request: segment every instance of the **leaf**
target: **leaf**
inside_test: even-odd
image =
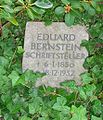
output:
[[[12,86],[15,86],[17,81],[18,81],[19,77],[20,78],[18,73],[16,71],[12,71],[12,73],[8,76],[12,81]]]
[[[88,12],[91,16],[95,15],[96,12],[95,9],[94,10],[91,6],[88,11]]]
[[[55,14],[59,16],[59,15],[63,15],[65,12],[64,7],[60,6],[55,9]]]
[[[102,118],[98,117],[92,115],[92,116],[91,120],[102,120]]]
[[[10,14],[11,13],[9,13],[4,10],[3,9],[1,13],[0,11],[0,17],[5,19],[9,21],[8,19],[12,17]]]
[[[98,7],[96,2],[95,1],[91,1],[92,6],[96,9],[98,8],[96,7]]]
[[[87,96],[83,88],[81,87],[78,88],[80,96],[80,97],[85,100],[87,99]]]
[[[58,104],[63,106],[64,105],[68,102],[67,101],[65,97],[59,97],[58,96],[57,101]]]
[[[39,77],[40,78],[44,76],[43,75],[42,73],[33,73],[33,71],[32,70],[28,70],[23,73],[25,74],[22,74],[18,80],[17,80],[15,85],[21,84],[29,88],[30,88],[30,87],[31,82],[34,86],[36,81]]]
[[[70,26],[74,24],[74,21],[75,17],[69,13],[68,12],[65,16],[65,22],[67,26]]]
[[[22,46],[18,46],[17,49],[17,53],[21,54],[24,53],[24,48],[23,50]]]
[[[53,106],[52,108],[55,110],[62,112],[65,114],[68,114],[70,110],[70,108],[64,104],[68,103],[67,102],[66,98],[64,97],[59,97],[58,96],[57,101]]]
[[[34,4],[38,7],[46,9],[52,8],[53,6],[53,4],[48,0],[37,0]]]
[[[91,79],[90,73],[86,73],[88,72],[81,74],[82,81],[84,85],[89,83],[94,80],[93,79],[92,77]]]
[[[17,1],[24,5],[24,1],[23,0],[19,0]]]
[[[45,118],[44,117],[40,117],[40,118],[37,119],[39,120],[45,120]]]
[[[85,86],[84,89],[85,92],[88,97],[92,97],[94,92],[95,92],[96,88],[97,87],[93,84],[89,84]]]
[[[72,4],[72,8],[78,9],[82,9],[80,2],[81,1],[73,1]]]
[[[17,81],[16,81],[15,85],[21,84],[27,86],[25,87],[29,87],[25,84],[25,77],[23,73]]]
[[[62,86],[67,87],[71,89],[72,90],[77,90],[77,89],[75,81],[66,81],[59,84]]]
[[[95,15],[95,9],[93,9],[88,3],[84,3],[82,4],[84,8],[88,13],[88,14],[92,16]]]
[[[6,73],[6,71],[4,67],[2,66],[0,66],[0,75],[2,75]]]
[[[8,20],[9,21],[13,24],[17,26],[19,25],[15,18],[13,17],[9,17]]]
[[[3,95],[6,96],[8,96],[9,95],[8,92],[9,87],[10,89],[11,84],[10,80],[7,76],[3,75],[0,75],[0,94],[5,93],[7,93]],[[9,96],[9,97],[10,97],[11,96]],[[7,100],[7,99],[6,98],[6,100]]]
[[[32,99],[34,100],[30,103],[29,104],[29,112],[30,114],[34,114],[41,111],[42,105],[43,107],[43,102],[41,98],[42,97],[37,97]]]
[[[35,82],[38,78],[41,78],[46,75],[43,73],[38,72],[34,73],[33,72],[32,70],[28,70],[27,71],[26,70],[24,74],[25,78],[26,81],[31,81]]]
[[[34,20],[34,15],[31,9],[29,7],[27,10],[27,13],[30,19]]]
[[[55,103],[53,106],[53,109],[61,112],[65,114],[68,114],[70,112],[70,108],[67,106],[59,106],[59,105]]]
[[[20,120],[32,120],[32,119],[26,116],[23,116],[18,119]]]
[[[14,8],[14,12],[18,12],[22,10],[24,8],[22,6],[18,6]]]
[[[8,94],[4,94],[1,96],[1,100],[5,103],[7,104],[11,102],[11,98],[10,93],[9,91],[5,92]],[[9,82],[10,82],[10,81],[9,80]],[[3,87],[4,87],[4,86],[3,85]]]
[[[9,63],[8,59],[4,58],[6,57],[0,56],[0,66],[5,67],[7,67]]]
[[[12,116],[9,114],[5,114],[4,117],[5,120],[13,120]]]
[[[101,105],[102,107],[100,100],[95,100],[93,105],[92,108],[95,115],[98,114],[99,116],[102,112],[102,110]]]
[[[70,4],[69,0],[61,0],[63,4],[68,5],[66,4]]]
[[[86,108],[81,105],[81,106],[77,108],[76,106],[72,105],[71,110],[72,118],[69,120],[87,120],[86,113],[87,113]]]
[[[94,74],[95,75],[98,80],[99,78],[102,74],[102,70],[100,69],[99,65],[96,65],[91,69]]]
[[[52,120],[70,120],[71,117],[70,114],[66,115],[61,112],[56,112],[55,116],[53,117],[56,118]]]
[[[88,53],[92,54],[94,51],[95,45],[93,41],[91,41],[83,40],[81,44],[81,46],[86,47],[86,48],[88,52]]]
[[[22,105],[18,104],[12,104],[12,102],[9,102],[7,105],[7,109],[9,110],[10,114],[15,114],[19,112],[19,111],[22,107]]]
[[[6,4],[11,5],[14,3],[10,0],[6,1],[8,0],[0,0],[2,1]]]
[[[92,71],[94,74],[98,74],[99,73],[100,75],[100,70],[101,72],[99,65],[95,65],[92,69]]]
[[[13,13],[15,11],[7,5],[4,5],[2,6],[6,12]]]
[[[45,10],[34,6],[30,8],[36,13],[42,15],[45,13]]]

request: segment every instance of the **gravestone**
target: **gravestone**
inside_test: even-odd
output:
[[[83,68],[83,64],[85,59],[88,55],[88,54],[85,48],[80,46],[82,40],[85,39],[87,40],[89,37],[85,27],[83,26],[78,25],[70,27],[68,27],[62,22],[55,22],[50,26],[45,26],[44,23],[40,22],[28,22],[26,26],[25,36],[24,47],[25,53],[24,51],[23,60],[23,71],[28,70],[26,69],[32,70],[35,72],[47,73],[46,74],[46,76],[45,76],[41,79],[38,80],[36,84],[38,86],[44,84],[47,86],[58,87],[60,82],[62,82],[66,80],[75,80],[77,84],[80,84],[80,74],[84,72],[86,70]]]

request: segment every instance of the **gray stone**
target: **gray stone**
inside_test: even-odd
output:
[[[40,22],[28,22],[26,26],[25,38],[24,45],[24,49],[25,51],[23,57],[23,62],[22,67],[23,65],[23,71],[27,70],[27,69],[35,71],[33,72],[37,72],[37,71],[46,73],[48,74],[41,79],[40,78],[36,84],[38,86],[42,84],[44,84],[47,86],[58,87],[60,82],[62,82],[66,80],[75,80],[77,84],[80,84],[80,74],[84,72],[85,70],[83,67],[83,65],[85,58],[89,55],[84,47],[80,47],[81,41],[84,39],[88,40],[89,36],[87,32],[86,33],[86,28],[83,26],[78,25],[70,27],[68,27],[62,22],[55,22],[50,26],[45,26],[44,23]]]

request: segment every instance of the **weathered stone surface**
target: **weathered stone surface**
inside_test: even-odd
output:
[[[44,23],[40,22],[28,22],[26,26],[25,38],[24,45],[25,53],[24,51],[23,62],[23,71],[24,71],[28,69],[35,71],[34,72],[38,71],[47,73],[47,75],[37,82],[37,86],[41,84],[46,84],[44,85],[56,87],[59,86],[59,83],[64,81],[67,80],[75,80],[77,84],[80,84],[80,74],[85,71],[83,67],[83,64],[85,59],[88,55],[88,54],[85,48],[81,47],[80,46],[82,40],[84,39],[88,39],[89,37],[85,27],[83,26],[75,25],[77,26],[68,27],[62,22],[55,22],[50,26],[45,26]]]

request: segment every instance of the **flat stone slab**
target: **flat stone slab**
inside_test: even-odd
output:
[[[89,36],[87,32],[86,33],[86,28],[83,26],[78,25],[70,27],[68,27],[62,22],[55,22],[51,25],[49,26],[45,26],[43,22],[28,22],[26,26],[25,36],[24,47],[25,53],[24,51],[23,59],[22,68],[23,66],[23,71],[28,70],[26,69],[32,70],[35,72],[40,71],[38,72],[46,73],[47,75],[37,81],[37,86],[41,85],[43,84],[47,86],[58,87],[60,82],[62,82],[66,80],[75,80],[77,84],[80,84],[80,74],[84,72],[86,70],[83,68],[83,64],[85,60],[85,59],[88,55],[87,50],[83,47],[80,46],[82,40],[84,39],[88,40]]]

